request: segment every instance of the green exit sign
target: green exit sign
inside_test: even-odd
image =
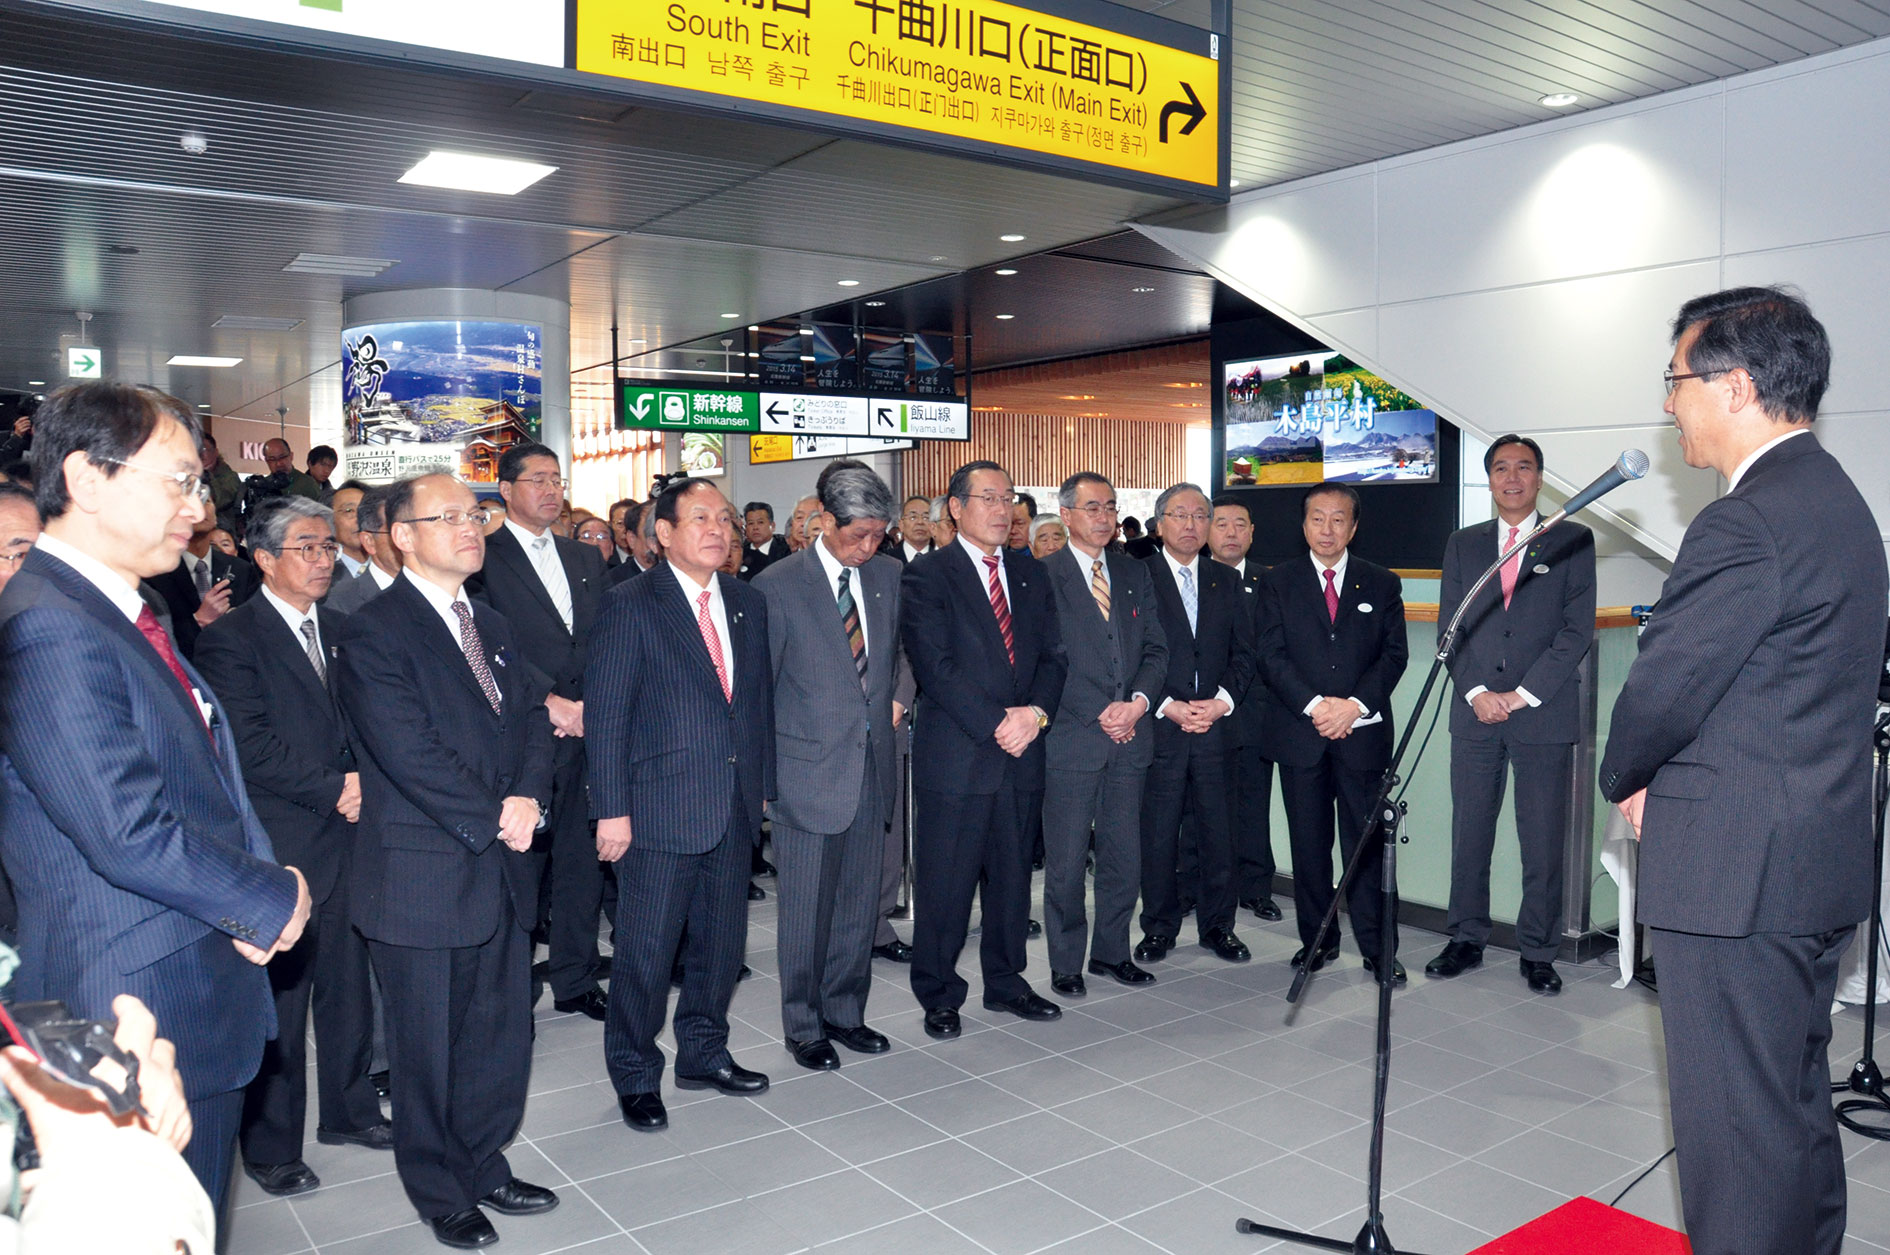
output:
[[[690,388],[670,388],[628,384],[619,384],[619,427],[625,429],[650,429],[690,431],[752,433],[759,430],[759,407],[757,394],[752,392]]]

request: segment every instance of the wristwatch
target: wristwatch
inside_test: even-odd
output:
[[[1039,707],[1032,705],[1029,709],[1033,712],[1036,717],[1038,730],[1041,731],[1045,729],[1049,726],[1050,720],[1049,716]]]

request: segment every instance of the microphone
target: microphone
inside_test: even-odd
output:
[[[1643,478],[1649,469],[1650,461],[1646,453],[1637,449],[1623,450],[1614,465],[1568,501],[1556,515],[1557,519],[1578,513],[1606,494],[1628,481]]]

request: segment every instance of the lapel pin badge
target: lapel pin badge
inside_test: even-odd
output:
[[[1371,603],[1362,602],[1358,604],[1357,609],[1360,613],[1371,613],[1374,608]]]
[[[1550,568],[1545,564],[1536,564],[1532,569],[1533,573],[1540,575],[1549,573]]]

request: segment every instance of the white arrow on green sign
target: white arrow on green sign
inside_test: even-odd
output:
[[[94,347],[67,347],[68,377],[78,379],[102,379],[102,352]]]
[[[661,430],[752,433],[759,429],[759,409],[757,393],[714,389],[648,387],[622,383],[619,388],[619,407],[618,426],[622,429],[654,429]]]

